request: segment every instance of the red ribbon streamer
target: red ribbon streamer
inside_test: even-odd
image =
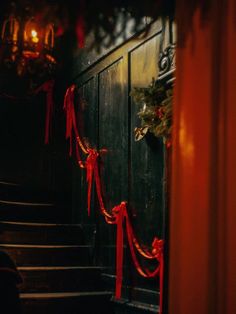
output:
[[[80,48],[84,48],[85,40],[85,22],[84,18],[85,14],[85,4],[84,0],[81,0],[80,9],[79,15],[78,15],[76,23],[76,32],[78,47]]]
[[[77,19],[76,26],[76,33],[78,45],[78,48],[82,48],[84,47],[85,37],[84,33],[85,31],[85,26],[84,17],[80,15],[79,15]]]
[[[66,94],[64,100],[64,105],[63,109],[65,110],[66,114],[66,139],[69,139],[70,143],[70,148],[69,153],[71,157],[72,153],[72,138],[73,124],[74,106],[74,92],[75,86],[73,85],[67,89]]]
[[[160,314],[163,312],[163,289],[164,267],[164,258],[163,253],[164,241],[157,238],[154,239],[152,245],[152,251],[142,248],[137,239],[134,233],[132,225],[129,218],[126,202],[122,202],[120,205],[116,206],[112,209],[112,214],[109,214],[105,208],[102,193],[102,188],[101,179],[99,171],[98,161],[99,153],[94,149],[88,149],[82,142],[78,131],[74,109],[75,85],[73,85],[67,90],[64,102],[64,109],[66,112],[66,138],[70,140],[70,156],[72,153],[72,143],[73,131],[76,137],[76,153],[78,162],[81,168],[86,168],[87,174],[87,182],[88,188],[87,193],[88,215],[90,215],[91,209],[91,200],[92,184],[94,179],[99,205],[99,209],[108,224],[116,224],[117,228],[116,243],[116,287],[115,296],[118,300],[121,296],[123,272],[123,259],[124,221],[126,227],[127,237],[132,259],[136,269],[140,275],[146,278],[153,278],[159,275],[160,281],[160,298],[159,302],[160,308]],[[136,251],[143,257],[147,259],[156,259],[158,263],[157,267],[151,272],[146,268],[142,267],[137,257]],[[82,161],[79,154],[79,148],[86,154],[88,154],[85,164]]]
[[[116,243],[116,286],[115,295],[116,299],[120,299],[121,297],[121,293],[123,277],[123,204],[121,204],[113,209],[113,214],[115,211],[116,219],[117,230]]]
[[[83,168],[85,167],[80,155],[79,150],[79,146],[83,148],[83,152],[87,154],[90,152],[86,149],[81,140],[79,134],[76,121],[76,117],[74,107],[75,89],[75,85],[73,85],[67,89],[66,94],[64,100],[64,104],[63,109],[65,110],[66,114],[66,139],[69,139],[70,145],[70,156],[72,156],[72,147],[73,133],[74,133],[77,140],[76,143],[76,155],[77,161],[80,167]]]
[[[51,80],[46,82],[38,88],[35,92],[36,94],[41,91],[42,91],[46,92],[47,102],[45,124],[45,138],[44,140],[45,144],[48,144],[51,131],[52,120],[54,103],[53,100],[53,96],[54,80]]]
[[[91,195],[93,178],[95,170],[96,168],[97,170],[97,161],[98,153],[94,150],[90,149],[92,150],[89,150],[89,154],[87,158],[86,164],[87,174],[87,181],[88,187],[87,196],[88,212],[88,216],[90,216],[91,202]],[[96,170],[96,174],[97,176],[97,172]]]

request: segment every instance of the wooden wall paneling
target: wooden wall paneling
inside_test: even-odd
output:
[[[162,140],[156,138],[150,134],[139,142],[135,142],[134,137],[134,128],[140,125],[140,120],[137,116],[138,110],[139,112],[143,104],[135,104],[132,100],[131,105],[131,123],[130,132],[131,140],[130,145],[131,159],[130,200],[131,208],[133,208],[133,221],[138,238],[142,240],[143,244],[150,246],[155,236],[163,237],[162,227],[163,213],[163,170],[164,166],[163,153],[163,145]],[[130,71],[130,84],[131,88],[136,87],[145,87],[151,83],[152,78],[157,78],[158,70],[157,66],[159,53],[159,44],[160,36],[156,35],[129,53]],[[153,287],[155,290],[157,286],[157,280],[143,280],[135,274],[136,284],[142,287]]]
[[[161,33],[162,29],[162,25],[160,19],[154,23],[153,22],[149,32],[144,39],[142,32],[139,36],[135,36],[130,40],[117,47],[113,50],[106,54],[102,54],[98,56],[91,57],[86,67],[79,67],[81,61],[76,60],[76,54],[75,54],[73,74],[73,81],[77,80],[81,82],[88,81],[91,76],[96,75],[101,72],[101,71],[115,62],[120,58],[125,57],[126,53],[133,50],[141,44],[156,35]],[[78,60],[82,57],[79,53],[77,56]]]
[[[106,153],[102,154],[101,161],[102,168],[101,173],[104,184],[104,192],[107,209],[111,210],[113,206],[119,204],[123,199],[131,202],[132,217],[138,236],[145,244],[150,245],[154,236],[162,234],[162,223],[163,203],[162,184],[164,163],[162,142],[151,138],[138,143],[134,142],[133,133],[134,127],[138,125],[137,116],[138,106],[132,103],[129,94],[132,86],[147,86],[151,81],[152,77],[156,78],[158,74],[157,69],[161,24],[159,20],[153,27],[147,38],[136,38],[125,43],[107,55],[103,55],[100,59],[95,58],[93,62],[78,74],[77,80],[81,86],[95,75],[98,79],[97,86],[92,87],[98,98],[98,140],[100,149],[107,149]],[[151,281],[140,277],[136,272],[132,263],[130,264],[129,251],[125,249],[125,268],[122,297],[154,304],[158,301],[157,293],[158,279]],[[98,215],[97,219],[99,230],[97,241],[101,250],[98,255],[100,264],[104,267],[104,277],[112,291],[115,287],[115,245],[116,227],[108,225],[104,222],[104,218]],[[84,203],[82,197],[80,201]]]
[[[102,163],[101,174],[104,185],[104,195],[106,206],[109,210],[122,201],[127,199],[128,187],[127,188],[128,165],[128,144],[127,140],[128,128],[127,84],[126,75],[124,75],[125,63],[123,57],[99,73],[99,143],[100,149],[105,149],[106,151],[102,156]],[[101,245],[106,252],[100,255],[103,257],[102,263],[108,264],[111,269],[111,273],[114,273],[115,261],[115,237],[116,231],[114,226],[107,225],[102,219],[100,220],[101,226],[100,241]]]
[[[99,141],[100,149],[107,148],[107,152],[103,154],[104,170],[104,181],[106,185],[107,201],[108,208],[111,208],[122,200],[127,198],[127,185],[126,181],[127,175],[127,136],[128,132],[127,101],[124,86],[126,82],[122,73],[123,59],[121,59],[100,73],[99,78]],[[107,168],[110,171],[107,173]]]
[[[80,88],[80,94],[83,100],[81,103],[77,102],[75,106],[76,112],[79,131],[84,141],[88,143],[92,147],[96,148],[98,141],[98,109],[97,86],[97,76],[92,76],[89,80],[83,83],[82,85],[78,84]],[[87,191],[86,174],[86,170],[79,167],[76,162],[74,162],[73,181],[73,216],[74,216],[73,220],[77,222],[82,223],[85,230],[86,239],[89,243],[93,244],[94,238],[94,232],[96,231],[95,222],[94,194],[92,195],[91,208],[91,215],[92,216],[88,217],[87,206]],[[82,159],[85,160],[86,156],[82,153],[81,154]]]

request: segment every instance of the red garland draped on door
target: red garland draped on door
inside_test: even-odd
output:
[[[129,246],[133,262],[138,273],[145,278],[151,278],[159,276],[160,280],[160,296],[159,300],[160,308],[160,314],[162,314],[163,308],[163,286],[164,264],[163,248],[164,242],[162,239],[154,238],[151,251],[142,247],[139,243],[135,234],[128,214],[127,203],[123,201],[112,209],[110,214],[105,206],[102,194],[101,181],[99,170],[99,165],[98,161],[99,153],[94,149],[86,147],[81,138],[79,133],[75,115],[74,102],[76,87],[77,86],[73,85],[68,88],[64,100],[64,109],[66,113],[66,138],[69,139],[70,145],[70,155],[72,155],[72,150],[73,138],[76,139],[75,143],[76,155],[78,164],[81,168],[85,168],[87,172],[87,183],[88,187],[87,191],[88,215],[90,215],[91,197],[91,193],[92,183],[95,183],[96,192],[99,204],[100,213],[104,216],[106,223],[116,225],[116,290],[115,294],[116,298],[120,298],[121,294],[123,271],[123,239],[124,229],[126,232]],[[137,253],[146,259],[155,260],[158,262],[155,271],[150,272],[148,268],[141,266],[141,265],[137,257]],[[81,159],[80,149],[87,157],[86,162]]]

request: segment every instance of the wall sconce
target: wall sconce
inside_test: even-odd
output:
[[[20,22],[20,19],[11,14],[10,16],[3,21],[1,33],[1,45],[2,50],[1,63],[8,68],[15,68],[16,72],[19,76],[23,76],[27,74],[32,75],[36,75],[42,77],[50,77],[56,69],[56,61],[53,55],[54,43],[54,29],[52,24],[50,23],[45,26],[39,25],[33,17],[27,19],[25,23]]]

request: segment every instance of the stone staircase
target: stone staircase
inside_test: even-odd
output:
[[[82,227],[79,225],[63,224],[63,215],[57,212],[57,207],[43,194],[30,192],[27,194],[19,185],[2,182],[0,184],[0,250],[8,253],[15,262],[20,273],[23,279],[23,283],[20,287],[20,295],[23,314],[54,314],[58,314],[62,313],[67,314],[112,314],[110,299],[112,295],[108,292],[104,291],[101,281],[101,269],[92,265],[90,254],[90,248],[85,242]]]

